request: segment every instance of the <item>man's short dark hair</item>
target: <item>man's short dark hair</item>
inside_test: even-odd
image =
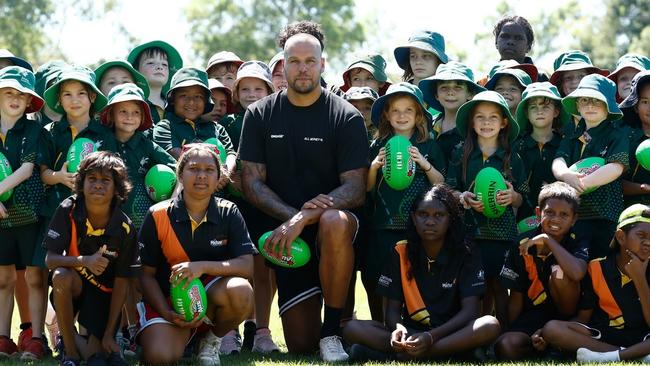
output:
[[[514,23],[519,25],[524,28],[524,30],[527,40],[527,44],[529,49],[531,48],[534,41],[534,32],[531,25],[526,18],[519,16],[513,15],[515,16],[505,16],[498,21],[493,30],[493,35],[495,36],[495,40],[499,35],[504,25],[508,23]]]
[[[282,29],[277,38],[277,43],[280,49],[284,49],[285,44],[288,39],[293,36],[299,34],[303,33],[311,35],[316,38],[319,42],[322,50],[324,50],[325,37],[322,31],[321,25],[318,23],[310,21],[300,21],[289,24]]]

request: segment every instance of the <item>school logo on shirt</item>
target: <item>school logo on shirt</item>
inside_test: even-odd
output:
[[[60,237],[60,234],[57,232],[51,229],[49,229],[47,235],[48,237],[52,239],[56,239]]]
[[[392,279],[386,276],[382,275],[381,275],[378,281],[378,284],[385,287],[389,287],[392,282]]]
[[[443,282],[441,285],[443,289],[449,289],[453,288],[456,282],[456,279],[455,279],[451,282]]]
[[[501,270],[500,275],[501,276],[508,279],[512,281],[516,281],[517,280],[519,276],[516,272],[509,268],[508,268],[504,265]]]
[[[227,245],[228,240],[226,239],[220,240],[216,239],[212,239],[210,242],[210,244],[211,246],[216,248],[217,247],[223,246]]]
[[[96,142],[95,143],[96,150],[99,150],[101,147],[103,143],[103,140],[99,140]]]
[[[311,142],[322,142],[324,141],[323,138],[317,137],[304,137],[304,141]]]
[[[272,139],[280,139],[284,138],[284,134],[271,134],[270,137]]]
[[[143,157],[140,161],[139,165],[140,165],[138,172],[141,174],[146,174],[147,170],[146,167],[149,161],[149,158],[147,157]]]
[[[482,270],[482,269],[478,271],[477,275],[477,279],[479,280],[483,280],[485,279],[484,270]]]

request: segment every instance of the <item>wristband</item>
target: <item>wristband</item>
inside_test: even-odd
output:
[[[430,171],[433,167],[431,163],[430,164],[430,165],[428,169],[422,171],[426,172]]]

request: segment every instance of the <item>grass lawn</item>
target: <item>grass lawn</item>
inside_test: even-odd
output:
[[[248,352],[235,356],[225,356],[221,358],[221,364],[229,366],[260,365],[314,365],[323,364],[318,355],[297,357],[293,356],[287,354],[280,319],[278,315],[277,300],[277,296],[271,311],[271,321],[270,328],[274,339],[282,350],[282,353],[266,357]],[[356,303],[356,317],[360,319],[369,319],[370,317],[366,299],[366,295],[360,280],[358,280],[355,293]],[[19,331],[19,320],[17,308],[15,306],[13,316],[12,337],[16,342]],[[493,363],[493,365],[552,365],[552,363],[530,362],[524,362],[520,363]],[[9,360],[0,360],[0,365],[5,365],[9,366],[18,365],[24,365],[25,363],[19,360],[7,359]],[[49,358],[37,364],[42,365],[58,365],[58,361],[52,358]],[[401,363],[394,362],[390,363],[368,363],[365,365],[407,365],[407,363]],[[130,365],[139,365],[138,359],[127,359]],[[635,363],[612,363],[608,365],[631,365]],[[192,365],[192,361],[188,360],[180,364],[187,365]],[[448,363],[450,365],[468,365],[470,364]],[[567,363],[567,365],[578,365],[575,363]],[[243,333],[243,327],[239,330]]]

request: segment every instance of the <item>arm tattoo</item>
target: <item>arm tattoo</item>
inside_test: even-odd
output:
[[[368,169],[366,168],[362,168],[344,172],[339,175],[341,185],[328,194],[334,198],[334,207],[341,209],[355,208],[363,205],[365,201],[366,189],[366,180]]]
[[[254,206],[269,215],[282,221],[286,221],[295,215],[299,210],[288,205],[274,192],[266,185],[266,168],[265,164],[256,163],[245,161],[241,161],[242,165],[242,186],[245,199]]]

